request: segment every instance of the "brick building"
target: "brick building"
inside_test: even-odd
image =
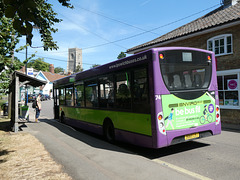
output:
[[[177,46],[194,47],[214,51],[217,59],[217,68],[219,96],[221,107],[221,113],[222,121],[224,122],[240,124],[240,4],[239,0],[222,0],[222,6],[203,16],[170,32],[155,39],[127,50],[127,53],[134,54],[154,47]],[[236,84],[231,87],[230,83]]]

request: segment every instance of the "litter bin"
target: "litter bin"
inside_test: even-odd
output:
[[[3,114],[4,116],[8,116],[8,103],[4,103],[1,108],[2,108],[3,112]]]
[[[25,119],[29,120],[29,106],[24,106],[26,105],[20,107],[20,117],[24,118]]]

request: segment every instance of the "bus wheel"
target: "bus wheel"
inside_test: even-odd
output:
[[[110,120],[105,120],[107,121],[104,121],[103,127],[103,131],[105,139],[110,143],[114,143],[115,139],[115,132],[113,124]]]
[[[61,115],[60,122],[64,124],[65,122],[65,114],[63,112]]]

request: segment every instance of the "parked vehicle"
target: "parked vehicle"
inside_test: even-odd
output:
[[[46,100],[50,100],[51,98],[48,94],[44,94]]]
[[[50,96],[47,94],[43,94],[41,97],[41,101],[50,100]]]
[[[29,94],[28,97],[28,102],[32,102],[36,100],[37,96],[34,94]]]

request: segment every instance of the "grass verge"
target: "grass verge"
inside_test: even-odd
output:
[[[10,119],[0,118],[0,175],[0,179],[8,180],[15,179],[13,180],[32,179],[57,180],[71,180],[72,178],[67,175],[67,174],[63,172],[61,165],[57,164],[51,157],[49,153],[45,150],[44,146],[33,136],[28,133],[18,132],[20,133],[13,133],[9,131],[10,127]]]

